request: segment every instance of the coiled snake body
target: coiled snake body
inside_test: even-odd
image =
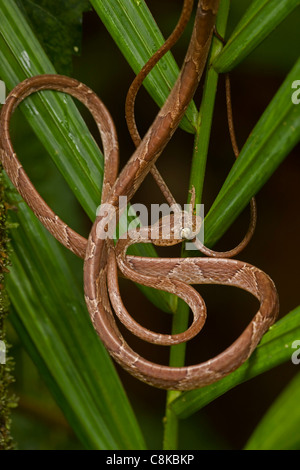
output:
[[[14,185],[42,223],[60,242],[84,260],[84,287],[86,303],[95,329],[110,353],[119,364],[137,378],[151,385],[166,389],[188,390],[215,382],[234,370],[248,358],[265,332],[275,320],[278,313],[278,298],[274,283],[264,272],[246,263],[231,259],[217,258],[145,258],[126,255],[127,245],[134,243],[151,243],[162,244],[161,236],[153,237],[153,227],[144,227],[125,240],[120,240],[115,247],[110,238],[106,236],[107,224],[119,211],[119,196],[126,196],[129,202],[150,170],[155,173],[155,162],[174,133],[197,87],[203,71],[211,42],[219,0],[199,0],[192,36],[180,75],[169,96],[144,138],[136,141],[137,149],[118,177],[118,143],[115,128],[110,115],[101,101],[88,87],[74,79],[57,75],[43,75],[30,78],[18,85],[9,95],[1,111],[0,124],[0,147],[3,166]],[[102,138],[105,161],[105,170],[100,209],[87,240],[75,232],[56,215],[36,191],[26,174],[13,149],[9,131],[10,117],[19,103],[32,93],[45,89],[50,89],[68,93],[82,102],[91,112],[97,124]],[[176,344],[191,338],[202,329],[206,315],[206,309],[201,297],[190,284],[218,284],[236,286],[249,292],[259,300],[261,306],[252,321],[237,340],[231,346],[214,358],[201,364],[177,368],[159,365],[145,359],[132,350],[122,336],[115,321],[112,308],[126,326],[141,338],[156,344]],[[187,302],[195,316],[188,330],[177,335],[161,335],[147,330],[136,323],[125,309],[118,289],[118,269],[127,277],[139,283],[174,293]],[[167,222],[171,222],[170,244],[182,241],[182,235],[177,226],[180,217],[176,214]],[[185,0],[184,5],[190,12],[193,1]],[[165,221],[161,220],[157,226],[157,231]],[[192,216],[192,224],[196,223]]]

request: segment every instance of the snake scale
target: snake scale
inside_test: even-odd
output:
[[[244,262],[219,256],[213,251],[210,258],[149,258],[126,255],[127,246],[134,243],[149,243],[170,245],[181,242],[184,237],[180,228],[183,214],[179,212],[161,220],[154,226],[140,228],[115,245],[107,234],[108,224],[120,213],[119,196],[126,196],[129,202],[149,172],[156,172],[155,163],[177,128],[198,85],[205,66],[214,29],[219,0],[199,0],[190,42],[180,74],[166,101],[142,140],[136,133],[136,150],[118,176],[118,142],[114,124],[108,111],[98,96],[85,85],[72,78],[58,75],[41,75],[27,79],[15,87],[8,96],[1,111],[0,122],[0,147],[2,164],[7,174],[21,195],[39,219],[54,237],[74,253],[84,259],[84,288],[86,304],[93,324],[99,336],[114,359],[133,376],[153,386],[166,389],[189,390],[213,383],[236,369],[249,357],[264,334],[277,317],[279,306],[277,293],[273,281],[261,270]],[[90,111],[100,131],[104,151],[105,165],[101,204],[87,240],[74,231],[55,214],[34,188],[17,157],[11,142],[9,128],[11,115],[18,105],[31,94],[46,89],[55,90],[69,94],[81,101]],[[219,355],[203,363],[182,367],[170,367],[148,361],[131,349],[122,336],[113,313],[135,334],[147,341],[157,344],[170,345],[185,341],[196,335],[203,327],[206,316],[206,309],[202,297],[190,284],[220,284],[238,287],[250,293],[260,301],[260,307],[253,319],[235,342]],[[145,329],[130,316],[122,302],[118,284],[118,270],[124,276],[139,283],[176,294],[188,303],[193,313],[193,322],[185,332],[175,335],[162,335]],[[190,233],[195,236],[199,227],[197,216],[190,215]],[[194,0],[184,0],[183,16],[191,13]],[[168,223],[170,228],[168,242],[161,238],[161,228]]]

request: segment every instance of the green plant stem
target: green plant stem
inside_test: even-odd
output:
[[[197,126],[194,143],[194,148],[191,168],[189,188],[195,187],[196,200],[196,204],[201,204],[207,158],[210,138],[214,107],[218,81],[218,73],[213,69],[211,65],[217,56],[222,51],[223,45],[220,40],[216,36],[212,42],[212,46],[208,62],[209,66],[205,79],[203,95],[198,116]],[[221,3],[220,9],[216,25],[217,32],[223,37],[225,36],[227,22],[229,10],[229,1],[227,0]]]
[[[235,371],[221,380],[205,387],[182,393],[178,399],[172,403],[172,408],[180,420],[181,419],[187,418],[236,386],[257,376],[283,363],[291,360],[291,356],[295,349],[293,349],[293,342],[300,337],[300,306],[299,306],[274,324],[264,336],[252,356],[241,366]]]
[[[300,5],[300,0],[269,0],[253,0],[245,13],[242,17],[232,34],[222,53],[216,59],[213,65],[216,70],[220,73],[228,72],[234,68],[248,56],[280,23]]]
[[[218,74],[211,66],[212,62],[222,49],[222,43],[216,36],[212,42],[211,52],[208,61],[208,69],[206,76],[203,96],[198,116],[196,133],[195,137],[190,179],[190,189],[194,186],[196,193],[196,204],[201,204],[202,193],[209,142],[218,80]],[[176,450],[178,446],[178,431],[179,433],[178,419],[171,406],[172,402],[180,396],[181,392],[177,391],[168,391],[166,401],[166,412],[164,420],[164,433],[163,448],[166,450]],[[189,313],[189,306],[179,299],[177,310],[174,316],[172,329],[172,333],[175,334],[183,331],[188,327]],[[182,344],[171,347],[169,365],[172,367],[179,367],[184,366],[185,360],[186,344]],[[226,28],[229,10],[229,0],[224,0],[221,4],[216,25],[216,28],[219,34],[224,37]],[[188,256],[189,253],[182,248],[182,257]]]
[[[172,390],[167,392],[166,405],[166,412],[164,420],[164,435],[163,446],[164,450],[176,450],[178,445],[178,418],[170,406],[170,405],[175,399],[179,397],[181,392]],[[187,329],[189,316],[189,308],[187,304],[179,298],[178,301],[177,310],[173,319],[172,330],[172,334],[176,334]],[[185,359],[186,343],[181,343],[181,344],[171,347],[169,365],[172,367],[179,367],[184,366]]]

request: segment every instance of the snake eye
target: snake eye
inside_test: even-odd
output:
[[[188,239],[186,240],[193,238],[193,233],[190,227],[186,227],[182,229],[181,229],[180,233],[180,237],[183,239]]]

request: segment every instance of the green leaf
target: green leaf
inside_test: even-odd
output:
[[[18,205],[18,212],[10,214],[14,223],[18,222],[21,226],[10,231],[13,245],[12,262],[12,269],[7,279],[7,288],[16,313],[13,317],[13,322],[33,359],[73,429],[86,447],[90,449],[141,449],[145,447],[144,441],[132,410],[111,360],[92,326],[83,298],[83,289],[75,278],[64,254],[65,249],[47,232],[27,206],[16,196],[12,202]],[[78,263],[82,270],[82,261],[77,259]]]
[[[284,159],[300,140],[300,108],[292,102],[292,95],[294,91],[292,87],[293,82],[299,78],[300,72],[300,59],[299,59],[259,120],[242,149],[218,195],[205,219],[205,243],[211,247],[222,235],[246,206],[250,200],[266,182]]]
[[[213,65],[216,71],[220,73],[228,72],[237,66],[249,54],[300,4],[300,0],[254,0],[233,32],[222,52],[215,60]]]
[[[17,4],[27,19],[49,58],[58,72],[67,75],[71,74],[72,68],[72,59],[73,55],[79,55],[81,50],[81,37],[82,13],[90,8],[89,0],[69,0],[67,9],[64,0],[43,0],[39,1],[33,0],[17,0]]]
[[[194,144],[194,150],[191,167],[189,188],[195,187],[196,203],[201,203],[202,191],[211,126],[216,93],[218,79],[218,75],[210,65],[213,57],[219,52],[222,45],[218,38],[213,38],[211,50],[208,59],[208,63],[201,105],[197,122],[197,127]],[[176,449],[178,444],[178,418],[169,405],[182,393],[178,391],[167,391],[166,412],[164,420],[164,431],[163,448],[166,450]],[[177,310],[172,323],[172,334],[184,331],[188,328],[189,316],[190,312],[187,304],[179,299]],[[172,367],[179,367],[184,366],[186,349],[186,343],[171,346],[169,364]],[[229,9],[229,1],[223,0],[221,3],[217,18],[216,27],[217,31],[223,36],[225,36]],[[189,256],[189,253],[182,248],[182,256]]]
[[[265,335],[252,355],[244,364],[235,371],[218,382],[202,388],[184,393],[171,404],[173,411],[181,418],[186,418],[207,405],[217,398],[236,386],[285,362],[289,361],[294,351],[293,346],[293,342],[300,338],[300,306],[273,325]]]
[[[204,83],[202,100],[198,116],[193,155],[190,176],[189,188],[195,187],[196,204],[201,204],[207,158],[210,139],[211,129],[213,119],[214,109],[219,76],[212,66],[215,57],[218,56],[223,47],[223,45],[217,37],[213,37],[212,44],[208,60],[208,65]],[[220,5],[216,23],[216,29],[221,36],[225,37],[227,23],[230,6],[229,1],[223,1]]]
[[[59,93],[48,91],[43,93],[36,94],[24,101],[20,107],[31,126],[71,188],[82,206],[92,220],[95,216],[97,206],[100,200],[100,192],[103,173],[103,157],[74,103],[70,97]],[[0,77],[6,84],[7,89],[10,90],[25,78],[44,73],[56,73],[55,70],[14,1],[0,0]]]
[[[165,41],[161,33],[144,0],[113,0],[91,0],[91,3],[107,29],[116,43],[132,69],[137,74],[142,67]],[[170,51],[163,57],[146,78],[144,82],[145,87],[160,108],[163,105],[177,78],[179,73],[179,69]],[[196,105],[192,102],[188,108],[186,114],[181,123],[181,127],[185,130],[191,133],[195,132],[197,117]]]
[[[268,410],[254,431],[245,447],[246,450],[300,450],[300,437],[299,433],[300,419],[299,394],[300,388],[300,374],[298,373],[286,387]]]
[[[20,107],[29,123],[58,168],[83,208],[93,222],[96,212],[101,199],[101,190],[103,174],[103,156],[90,133],[71,97],[64,94],[47,91],[33,95],[23,102]],[[14,1],[0,0],[0,76],[9,90],[27,77],[45,73],[55,73],[55,70]],[[173,312],[176,301],[172,295],[142,286],[139,286],[142,291],[155,305],[159,305],[164,311]],[[158,256],[153,246],[148,244],[142,248],[136,246],[131,249],[132,254],[147,256]]]

